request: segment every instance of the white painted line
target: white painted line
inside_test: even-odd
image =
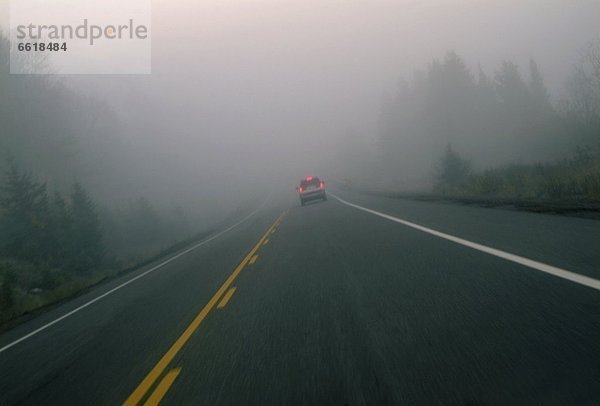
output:
[[[0,349],[0,353],[1,353],[29,338],[45,330],[55,324],[78,312],[118,290],[151,273],[161,268],[165,265],[190,252],[208,243],[240,225],[256,214],[264,205],[266,201],[254,211],[238,222],[210,237],[175,255],[146,271],[136,276],[95,298],[74,309],[60,317],[46,324],[18,339],[1,348]]]
[[[339,201],[344,204],[369,213],[404,225],[418,230],[450,241],[503,259],[549,274],[598,290],[600,290],[600,280],[589,277],[546,264],[513,254],[470,241],[448,234],[441,232],[389,215],[367,208],[351,203],[330,192],[329,193]]]

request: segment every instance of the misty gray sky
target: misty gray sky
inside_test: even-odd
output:
[[[102,96],[135,128],[129,135],[135,141],[164,148],[166,161],[176,161],[188,173],[219,171],[236,179],[287,166],[289,174],[316,171],[339,141],[340,134],[351,131],[367,136],[375,135],[381,100],[384,94],[393,92],[399,77],[411,77],[414,69],[423,67],[434,58],[441,58],[449,50],[455,50],[474,71],[479,63],[490,75],[503,59],[517,62],[525,75],[529,58],[537,60],[553,98],[558,99],[566,78],[584,45],[600,34],[600,0],[489,0],[483,1],[449,0],[344,1],[302,0],[214,0],[155,0],[152,4],[153,72],[152,76],[83,76],[69,79],[74,85]],[[7,1],[2,0],[0,14],[6,27]]]

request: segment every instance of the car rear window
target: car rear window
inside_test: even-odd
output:
[[[318,186],[320,183],[320,179],[316,177],[314,177],[310,180],[303,179],[301,182],[300,186],[302,187],[306,187],[311,185]]]

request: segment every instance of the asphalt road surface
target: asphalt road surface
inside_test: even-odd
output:
[[[339,192],[343,202],[333,197],[301,207],[294,194],[272,199],[254,214],[196,246],[100,286],[0,335],[0,404],[66,405],[167,404],[346,405],[381,404],[506,405],[525,404],[600,405],[600,221],[451,204],[415,202]]]

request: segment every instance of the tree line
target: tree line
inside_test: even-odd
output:
[[[415,184],[442,187],[465,181],[473,171],[483,171],[507,165],[523,165],[560,160],[574,153],[577,147],[592,150],[600,143],[600,41],[588,48],[567,81],[564,94],[559,100],[553,101],[546,87],[540,68],[534,60],[530,60],[525,77],[517,64],[506,60],[490,75],[480,67],[473,73],[457,53],[449,51],[443,59],[433,61],[424,69],[416,71],[411,81],[401,80],[395,92],[384,101],[380,120],[381,128],[379,139],[379,167],[384,176],[399,179],[407,185]]]
[[[39,290],[56,288],[62,281],[78,274],[87,273],[103,265],[105,253],[99,219],[95,205],[82,185],[78,181],[73,183],[71,192],[67,197],[57,192],[50,195],[46,184],[35,180],[32,175],[19,169],[16,163],[11,162],[0,184],[0,264],[2,289],[0,293],[0,307],[7,311],[14,305],[19,292],[35,287]]]
[[[0,32],[0,323],[14,316],[69,295],[108,275],[143,261],[175,243],[190,237],[194,226],[184,209],[175,205],[170,209],[164,207],[156,208],[156,202],[139,195],[151,191],[144,185],[153,183],[152,176],[139,164],[144,161],[135,145],[124,141],[124,127],[119,118],[106,104],[77,93],[60,78],[34,75],[10,75],[9,52],[11,43]]]
[[[53,189],[27,171],[20,169],[16,162],[12,161],[0,178],[0,322],[25,309],[18,304],[29,301],[37,293],[50,292],[77,281],[72,291],[80,289],[90,282],[142,261],[177,242],[190,237],[192,231],[184,211],[178,207],[170,213],[157,210],[150,201],[142,197],[131,202],[124,207],[108,207],[98,205],[80,181],[73,181],[67,194]],[[50,301],[56,299],[56,295],[50,295]]]
[[[0,190],[0,200],[2,239],[1,252],[3,256],[25,261],[30,261],[45,266],[65,268],[73,272],[85,272],[101,264],[105,253],[98,216],[95,205],[82,185],[75,181],[72,186],[72,192],[66,197],[57,192],[50,196],[46,184],[34,180],[31,174],[19,170],[15,163],[11,163]]]

